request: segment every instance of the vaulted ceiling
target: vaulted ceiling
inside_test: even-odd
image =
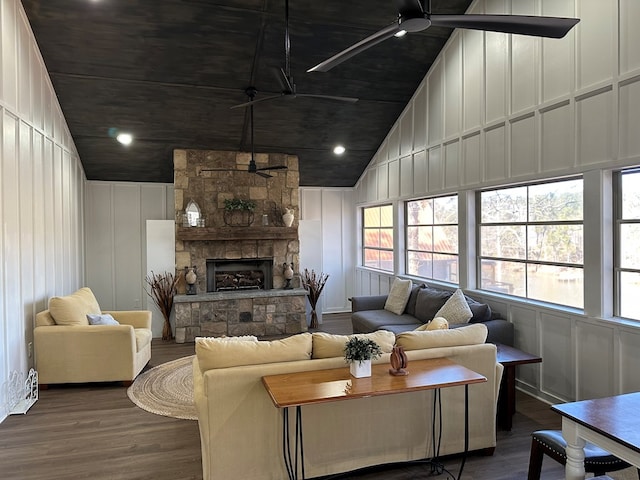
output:
[[[285,1],[277,0],[22,0],[88,178],[92,180],[158,182],[173,182],[172,150],[179,148],[250,151],[249,108],[229,109],[248,100],[244,89],[253,85],[258,91],[256,99],[281,92],[273,69],[285,68]],[[359,97],[356,104],[289,96],[254,105],[255,151],[295,154],[300,159],[300,184],[304,186],[353,186],[449,37],[452,30],[432,27],[422,32],[388,40],[325,73],[306,73],[307,69],[396,20],[396,2],[390,0],[352,1],[336,0],[289,0],[289,19],[291,71],[299,93]],[[433,13],[465,13],[471,0],[432,0]],[[126,147],[113,140],[115,131],[131,132],[135,142]],[[331,152],[336,143],[344,144],[348,151],[340,157]]]

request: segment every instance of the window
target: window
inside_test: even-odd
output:
[[[393,272],[394,271],[393,236],[393,210],[392,205],[379,206],[363,208],[363,265],[366,267]]]
[[[583,309],[583,182],[580,178],[541,184],[513,187],[480,192],[479,211],[479,284],[481,289],[504,293]]]
[[[458,283],[458,199],[457,195],[418,200],[406,202],[406,274],[454,283]]]
[[[640,285],[640,169],[621,171],[616,179],[616,243],[615,278],[616,290],[615,307],[615,314],[622,317],[640,320],[640,304],[636,296]]]

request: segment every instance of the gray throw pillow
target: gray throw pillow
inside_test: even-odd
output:
[[[110,314],[87,314],[87,319],[90,325],[120,325]]]
[[[446,290],[433,288],[428,286],[424,288],[420,289],[417,295],[415,310],[415,317],[424,323],[431,321],[435,316],[435,315],[451,296],[453,292]]]
[[[477,323],[484,322],[488,321],[492,319],[492,310],[488,304],[484,304],[472,298],[465,295],[465,298],[471,310],[473,315],[468,323]]]
[[[422,284],[420,285],[414,285],[410,294],[409,299],[405,308],[405,313],[412,316],[415,316],[417,296],[421,288],[426,288],[426,284]]]

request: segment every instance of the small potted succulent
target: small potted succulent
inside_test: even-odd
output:
[[[350,364],[350,374],[356,378],[368,377],[371,376],[371,360],[379,358],[382,353],[380,346],[373,340],[356,336],[353,336],[345,343],[344,354],[346,362]]]

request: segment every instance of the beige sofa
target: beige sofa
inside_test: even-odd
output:
[[[200,430],[204,479],[280,480],[287,477],[282,454],[282,415],[272,402],[261,381],[262,376],[331,368],[348,368],[341,353],[346,337],[306,333],[274,342],[228,342],[197,338],[194,364],[194,396]],[[306,477],[313,477],[345,472],[372,465],[431,457],[432,390],[322,404],[302,407]],[[496,346],[485,342],[487,331],[484,325],[478,324],[451,330],[401,333],[396,340],[407,349],[411,373],[411,360],[446,357],[487,377],[488,382],[469,386],[469,449],[493,451],[496,444],[496,406],[502,367],[496,360]],[[442,423],[441,456],[464,451],[464,386],[442,389]],[[391,332],[375,332],[367,335],[391,335],[391,342],[375,340],[389,352],[395,338]],[[373,363],[389,363],[387,353]],[[291,350],[291,355],[283,354],[281,347]]]
[[[49,303],[49,309],[37,314],[34,332],[35,363],[40,385],[45,387],[49,384],[120,381],[129,386],[151,358],[151,311],[121,311],[101,312],[98,304],[90,289],[85,287],[65,297],[53,297]],[[86,315],[95,315],[103,318],[105,314],[111,315],[118,324],[108,325],[91,325]]]

